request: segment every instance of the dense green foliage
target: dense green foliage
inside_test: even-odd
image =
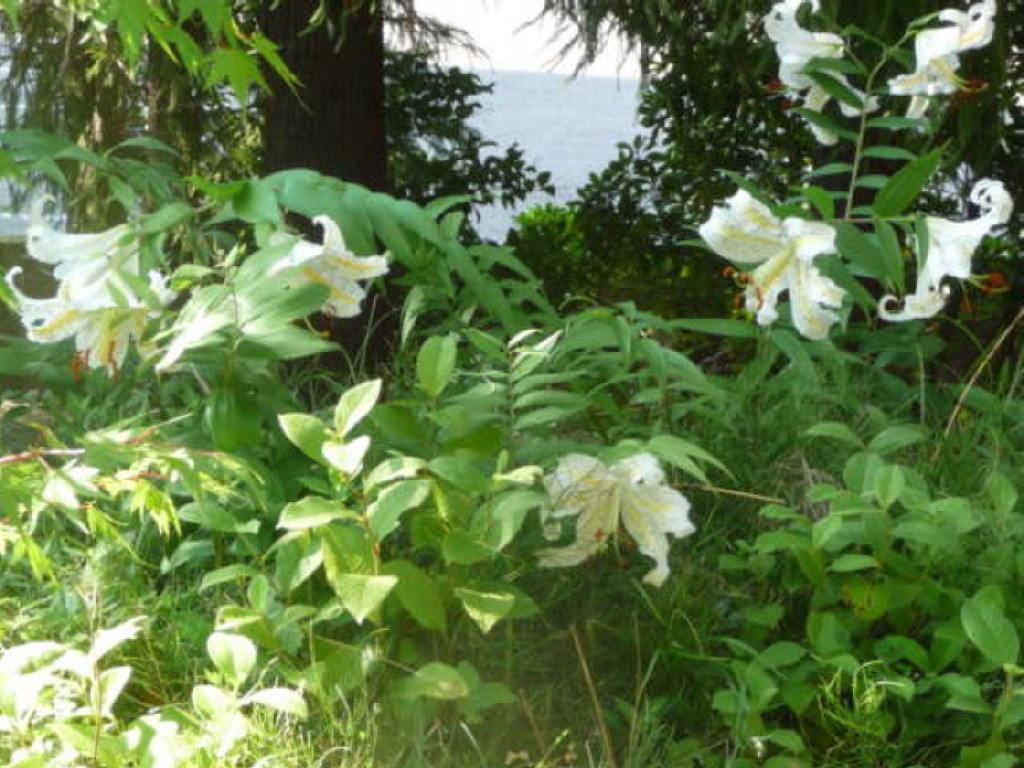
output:
[[[801,72],[856,112],[802,110],[791,121],[793,148],[741,159],[762,137],[736,134],[737,171],[725,181],[679,176],[656,194],[656,206],[631,208],[648,243],[628,262],[595,262],[601,242],[631,243],[587,218],[586,205],[528,212],[514,247],[465,243],[463,194],[487,195],[496,178],[476,164],[482,140],[459,124],[481,87],[472,76],[414,68],[413,82],[447,82],[454,90],[404,115],[439,128],[443,147],[469,164],[434,175],[410,160],[409,186],[444,198],[413,203],[303,168],[239,180],[182,174],[180,153],[150,136],[102,152],[36,130],[0,133],[0,167],[14,185],[41,179],[70,197],[86,177],[96,216],[86,235],[53,232],[44,205],[34,208],[27,258],[58,287],[28,291],[24,273],[8,269],[1,299],[24,319],[24,334],[0,338],[0,760],[16,768],[469,766],[654,768],[863,766],[1009,768],[1024,757],[1020,590],[1024,588],[1024,308],[991,275],[965,291],[992,329],[988,343],[974,339],[947,293],[964,272],[1020,262],[1016,238],[997,236],[1010,215],[1007,189],[990,178],[973,189],[980,212],[940,218],[943,162],[968,155],[937,131],[941,99],[929,119],[908,119],[874,76],[907,57],[852,30],[870,53],[809,59]],[[372,374],[317,332],[309,317],[320,310],[366,331],[375,320],[364,292],[403,294],[395,351]],[[586,194],[611,200],[655,193],[614,168]],[[672,280],[710,309],[703,316],[665,300],[657,314],[639,306]],[[835,156],[789,160],[809,140],[805,120],[836,134]],[[678,249],[691,249],[715,278],[705,281]],[[542,182],[506,155],[518,183]],[[967,374],[943,355],[959,341]],[[877,115],[863,108],[874,94],[892,101]],[[729,313],[724,280],[747,307]],[[563,300],[580,293],[598,298],[583,307]],[[824,30],[829,14],[800,19]]]

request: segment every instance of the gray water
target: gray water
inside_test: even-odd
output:
[[[478,72],[483,80],[494,84],[493,94],[482,99],[482,109],[470,122],[501,149],[515,142],[523,149],[526,161],[552,173],[555,195],[535,194],[514,210],[493,206],[480,209],[479,231],[485,238],[502,241],[518,211],[545,203],[564,203],[572,199],[591,174],[599,171],[617,156],[617,143],[630,141],[637,132],[638,81],[605,77],[582,77],[575,79],[559,74],[516,72]]]
[[[616,144],[631,140],[637,131],[638,80],[587,76],[574,79],[564,75],[532,72],[487,72],[478,72],[484,81],[494,83],[493,94],[482,99],[482,108],[470,122],[501,150],[516,142],[523,149],[526,161],[552,174],[555,195],[536,193],[514,209],[505,209],[498,205],[479,208],[478,231],[486,238],[502,242],[517,212],[546,203],[564,203],[574,198],[577,189],[586,183],[590,174],[599,171],[617,156]],[[0,240],[24,236],[25,220],[20,216],[10,216],[3,213],[9,205],[7,190],[0,184]]]

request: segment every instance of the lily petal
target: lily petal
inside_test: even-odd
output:
[[[340,228],[334,220],[327,216],[317,216],[312,220],[323,229],[323,243],[317,244],[301,239],[297,240],[286,255],[271,268],[271,274],[295,268],[294,284],[319,283],[329,288],[329,294],[320,310],[328,315],[343,318],[357,316],[360,312],[365,290],[358,282],[387,274],[389,268],[386,255],[363,257],[356,256],[348,248]]]
[[[714,207],[709,219],[700,226],[699,233],[715,252],[735,263],[744,264],[754,264],[761,263],[786,252],[787,246],[781,224],[766,206],[755,199],[746,190],[739,190],[721,206]]]

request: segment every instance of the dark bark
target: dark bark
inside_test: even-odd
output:
[[[267,35],[281,46],[282,57],[302,83],[298,97],[280,84],[268,98],[264,110],[264,170],[268,172],[289,168],[308,168],[380,191],[386,187],[386,162],[384,95],[384,45],[380,9],[358,0],[326,0],[332,24],[308,30],[310,18],[321,4],[316,0],[285,0],[274,10],[265,12],[263,22]]]

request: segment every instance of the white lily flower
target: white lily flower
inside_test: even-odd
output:
[[[38,299],[27,296],[18,289],[14,281],[22,270],[18,267],[8,273],[7,280],[17,299],[27,338],[38,343],[56,343],[73,337],[79,359],[89,368],[105,368],[110,373],[115,373],[121,367],[133,340],[140,344],[140,351],[145,352],[140,342],[149,321],[156,311],[132,292],[124,281],[112,275],[89,286],[71,276],[59,285],[57,294],[50,298]],[[155,271],[149,274],[149,287],[161,306],[170,302],[174,296],[162,275]]]
[[[44,207],[55,200],[50,196],[42,196],[33,201],[26,236],[26,246],[29,257],[54,267],[53,274],[58,281],[63,281],[75,274],[83,285],[100,280],[110,272],[111,267],[121,268],[134,273],[138,273],[138,239],[130,236],[129,225],[123,224],[98,233],[66,233],[55,230],[44,215]]]
[[[368,280],[386,274],[388,270],[386,254],[363,257],[356,256],[349,250],[339,227],[329,216],[314,217],[313,222],[320,225],[324,232],[323,242],[319,244],[299,239],[291,249],[271,270],[272,275],[287,269],[296,270],[294,284],[318,283],[329,287],[330,293],[322,308],[325,314],[341,318],[354,317],[360,313],[365,291],[358,281]]]
[[[768,208],[743,190],[739,190],[721,206],[714,207],[709,219],[699,229],[700,235],[716,253],[737,264],[760,264],[750,274],[745,296],[747,309],[756,313],[759,325],[769,325],[777,319],[777,302],[782,292],[789,291],[793,322],[800,333],[809,339],[824,339],[839,316],[832,310],[841,307],[845,292],[816,268],[813,262],[817,256],[835,251],[835,229],[825,224],[797,218],[777,219]]]
[[[946,9],[937,16],[940,21],[949,22],[946,26],[922,30],[915,37],[915,72],[889,80],[889,92],[896,95],[908,95],[912,97],[907,112],[907,117],[920,118],[925,114],[930,99],[934,96],[952,94],[961,87],[962,81],[957,74],[960,62],[959,54],[988,45],[994,33],[994,19],[997,10],[995,0],[984,0],[969,7],[966,12],[954,9]]]
[[[891,309],[898,303],[897,297],[891,295],[883,296],[878,305],[879,318],[892,322],[931,318],[943,309],[950,292],[949,287],[941,284],[945,277],[964,279],[970,278],[972,255],[985,236],[1008,221],[1013,209],[1013,200],[1001,182],[993,179],[982,179],[975,184],[970,195],[970,201],[981,209],[981,215],[974,220],[954,221],[937,217],[927,217],[928,249],[925,265],[919,272],[914,293],[905,297],[902,310]]]
[[[138,242],[126,224],[97,233],[79,234],[56,232],[43,215],[43,207],[53,198],[41,198],[33,204],[27,235],[27,254],[36,260],[54,267],[54,275],[59,282],[56,294],[49,298],[33,298],[21,292],[15,281],[22,271],[20,266],[9,271],[7,281],[16,297],[27,338],[38,343],[55,343],[74,337],[78,357],[90,368],[102,367],[113,373],[122,365],[132,341],[140,339],[155,309],[139,296],[121,274],[138,274]],[[162,275],[155,271],[149,273],[149,289],[159,306],[167,305],[174,297]]]
[[[803,71],[813,58],[837,58],[842,57],[845,45],[842,38],[832,33],[812,32],[801,27],[797,20],[797,13],[804,0],[783,0],[774,5],[765,19],[765,29],[768,36],[775,44],[780,63],[779,79],[792,97],[801,99],[806,107],[820,113],[833,97]],[[867,99],[863,93],[849,84],[844,74],[834,71],[829,74],[859,96],[864,104],[864,109],[871,112],[878,107],[874,99]],[[810,122],[809,127],[819,142],[826,145],[833,145],[838,139],[833,133]],[[840,110],[848,117],[858,116],[862,111],[849,104],[840,102]],[[812,7],[817,11],[819,3],[813,2]]]
[[[678,491],[664,484],[664,475],[656,458],[645,452],[608,466],[596,458],[579,454],[571,454],[562,458],[554,471],[543,481],[553,503],[553,518],[576,516],[576,541],[565,547],[538,551],[539,564],[543,567],[565,567],[579,564],[598,552],[618,530],[620,522],[636,542],[640,552],[655,561],[655,567],[644,576],[643,581],[654,586],[662,585],[670,572],[668,564],[669,534],[679,538],[691,535],[696,530],[689,518],[690,503]]]

